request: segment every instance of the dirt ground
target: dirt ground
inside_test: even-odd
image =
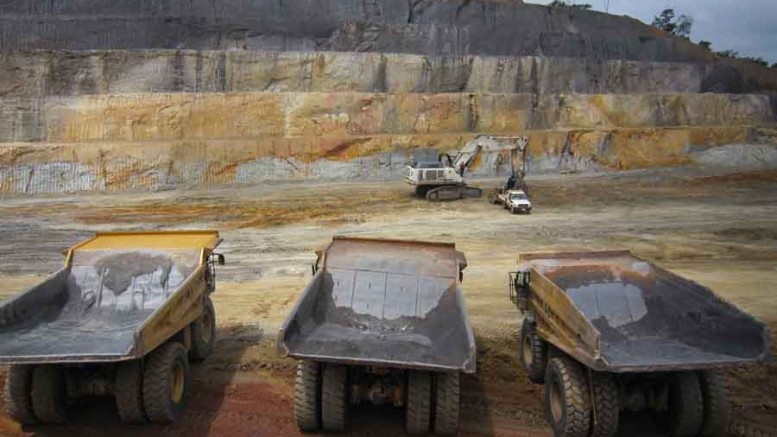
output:
[[[0,414],[0,435],[104,435],[108,428],[117,435],[296,435],[292,404],[294,360],[277,357],[274,346],[277,331],[310,277],[310,265],[315,259],[314,250],[338,234],[451,241],[469,258],[464,280],[467,308],[478,340],[478,373],[463,380],[462,433],[466,435],[548,435],[540,405],[542,387],[532,385],[517,364],[515,336],[522,318],[507,297],[506,273],[514,267],[517,254],[526,251],[626,248],[671,270],[707,286],[755,316],[777,328],[777,172],[721,175],[653,171],[646,173],[588,176],[570,175],[530,179],[534,214],[516,217],[480,198],[436,205],[412,197],[410,187],[403,184],[295,184],[139,193],[74,195],[39,198],[15,198],[0,200],[0,298],[8,297],[43,279],[62,264],[61,251],[96,230],[190,228],[216,228],[222,232],[227,265],[218,271],[218,289],[214,297],[218,320],[218,339],[214,356],[193,367],[194,382],[189,406],[180,422],[168,427],[120,425],[112,399],[87,399],[74,406],[75,422],[65,427],[31,427],[23,430]],[[777,426],[777,366],[771,365],[729,371],[735,406],[734,434],[770,435]],[[361,408],[355,413],[354,435],[396,435],[401,433],[402,413],[391,409]],[[626,418],[630,424],[623,434],[653,433],[641,417]],[[481,186],[495,185],[496,181],[480,181]]]

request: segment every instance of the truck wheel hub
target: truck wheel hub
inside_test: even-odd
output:
[[[201,326],[202,328],[201,333],[202,339],[205,343],[209,343],[212,337],[213,323],[209,313],[207,311],[203,313],[201,320]]]
[[[550,406],[551,412],[554,422],[559,422],[562,420],[563,412],[563,407],[561,389],[558,381],[554,380],[551,385],[550,390]]]
[[[171,390],[171,399],[173,403],[178,404],[181,400],[183,396],[185,379],[183,365],[177,360],[172,369],[171,374],[172,379]]]
[[[524,361],[527,366],[531,366],[533,361],[533,357],[531,340],[529,336],[524,337],[523,352],[523,357]]]

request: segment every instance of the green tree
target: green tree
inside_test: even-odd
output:
[[[590,4],[582,4],[568,3],[563,0],[554,0],[548,4],[549,7],[558,8],[568,8],[586,10],[590,10],[593,6]]]
[[[654,18],[652,25],[658,28],[680,37],[689,38],[693,23],[693,18],[688,15],[681,15],[676,17],[674,9],[669,8],[664,10]]]
[[[715,54],[722,57],[731,58],[739,58],[739,52],[731,50],[724,50],[726,51],[721,51],[715,52]]]
[[[703,40],[699,42],[698,45],[708,50],[711,50],[711,42],[709,41]]]
[[[767,61],[761,57],[742,57],[743,60],[755,63],[765,67],[768,67],[769,65]]]

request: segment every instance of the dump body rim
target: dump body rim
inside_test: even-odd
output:
[[[405,240],[336,236],[321,249],[316,250],[321,266],[299,296],[290,312],[287,316],[279,329],[276,348],[279,355],[334,363],[361,366],[375,366],[395,368],[444,371],[459,371],[471,374],[476,372],[476,345],[473,333],[464,302],[463,292],[459,278],[461,272],[467,265],[466,256],[455,248],[455,243],[428,242],[413,240]],[[318,292],[318,286],[324,273],[329,271],[327,256],[331,248],[339,242],[348,242],[369,244],[374,243],[388,245],[398,244],[404,246],[430,247],[447,250],[458,268],[455,274],[445,275],[453,280],[457,311],[456,316],[460,319],[466,334],[467,347],[466,358],[456,365],[444,365],[429,363],[380,359],[350,358],[342,356],[296,352],[289,341],[293,336],[302,334],[292,332],[292,328],[296,322],[300,311],[307,298]]]
[[[518,260],[519,270],[528,271],[543,278],[564,294],[564,299],[570,303],[597,335],[597,348],[593,350],[579,347],[583,344],[578,337],[571,340],[575,347],[568,347],[557,340],[564,333],[540,333],[543,339],[592,370],[616,373],[636,373],[686,371],[748,366],[771,362],[772,358],[768,325],[738,307],[716,293],[711,289],[695,281],[686,278],[633,254],[628,250],[603,250],[605,251],[539,252],[520,254]],[[760,328],[762,348],[757,356],[705,361],[698,359],[696,361],[639,365],[627,364],[612,364],[601,356],[601,335],[597,329],[565,291],[533,265],[532,261],[545,260],[555,260],[586,259],[594,262],[599,258],[618,258],[627,257],[632,260],[648,264],[658,276],[673,282],[679,286],[703,290],[714,304],[726,307]],[[556,311],[550,303],[542,303],[555,319],[557,318]],[[547,318],[541,311],[532,311],[535,318]],[[533,286],[529,285],[530,294],[537,294]]]
[[[356,359],[352,359],[322,355],[290,353],[287,356],[300,360],[312,360],[322,362],[337,364],[342,364],[352,366],[367,367],[371,366],[411,370],[446,371],[456,371],[468,374],[476,374],[476,369],[472,366],[449,366],[397,361],[373,359],[374,360]]]
[[[141,358],[188,326],[190,322],[176,317],[167,318],[176,329],[174,333],[152,348],[145,348],[145,332],[149,324],[157,319],[162,312],[169,310],[170,305],[184,293],[189,293],[181,303],[186,304],[188,309],[209,290],[205,284],[205,273],[208,267],[207,257],[223,242],[217,230],[173,230],[169,231],[144,231],[98,232],[93,236],[76,244],[65,251],[65,265],[42,281],[0,303],[4,305],[11,304],[43,283],[58,275],[69,274],[72,268],[73,257],[75,253],[101,237],[121,236],[130,238],[140,235],[151,236],[162,239],[167,235],[185,236],[189,235],[210,237],[205,244],[191,245],[192,249],[199,248],[197,266],[194,270],[163,303],[145,318],[132,332],[132,343],[125,353],[94,354],[90,353],[73,354],[5,355],[0,356],[0,365],[23,364],[44,364],[48,363],[61,364],[109,364]],[[151,250],[178,250],[178,246],[152,248]],[[145,247],[132,245],[126,249],[141,250]],[[113,250],[100,248],[95,250]]]

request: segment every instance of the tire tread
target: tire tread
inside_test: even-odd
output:
[[[296,425],[301,432],[315,432],[319,430],[321,426],[320,409],[321,404],[320,399],[320,363],[313,361],[303,360],[298,362],[295,384],[295,409],[294,409]]]
[[[695,372],[678,372],[672,376],[669,404],[670,402],[668,426],[666,430],[669,435],[678,437],[689,436],[694,436],[698,434],[702,425],[703,415],[703,403],[699,380]]]
[[[594,415],[591,426],[592,428],[591,437],[611,437],[616,435],[619,427],[619,420],[620,408],[618,386],[613,376],[606,373],[593,372],[592,393],[593,397],[592,402]]]
[[[328,364],[324,364],[323,369],[321,396],[321,416],[322,426],[325,431],[332,432],[341,432],[347,429],[348,423],[348,406],[347,367],[338,365]]]
[[[534,324],[524,319],[521,329],[521,334],[519,340],[519,359],[525,370],[530,380],[534,383],[539,384],[544,384],[546,372],[548,365],[548,347],[546,342],[538,335]],[[524,341],[527,335],[530,337],[533,358],[531,366],[524,362]]]
[[[125,361],[118,365],[115,384],[115,399],[118,412],[121,420],[127,423],[144,423],[148,421],[143,404],[143,369],[140,360]]]
[[[146,361],[143,376],[143,402],[147,418],[153,423],[172,423],[177,419],[187,400],[189,379],[189,375],[187,355],[183,345],[177,342],[170,342],[162,345],[150,353]],[[178,405],[174,405],[170,398],[170,370],[173,363],[178,358],[182,358],[184,365],[184,391],[182,400]]]
[[[31,396],[33,410],[37,418],[43,423],[58,424],[62,424],[68,422],[67,407],[67,395],[65,381],[64,371],[62,367],[55,365],[42,365],[37,367],[33,370]]]
[[[30,365],[11,365],[6,374],[5,397],[5,405],[6,411],[11,418],[23,425],[38,423],[32,405],[31,391],[34,367]]]
[[[407,392],[406,415],[406,430],[408,434],[424,434],[429,433],[431,426],[431,400],[432,382],[431,373],[424,371],[414,371],[412,370],[408,372]]]
[[[192,335],[191,347],[189,351],[189,356],[192,361],[198,362],[203,361],[212,353],[215,342],[216,334],[215,325],[216,327],[215,309],[210,297],[206,296],[204,299],[204,306],[203,311],[210,313],[211,321],[211,327],[213,331],[211,334],[210,341],[206,343],[201,341],[201,333],[202,329],[201,322],[201,317],[191,323],[191,337]]]
[[[703,437],[709,437],[725,435],[730,422],[731,412],[731,403],[729,390],[725,380],[724,374],[719,370],[707,370],[698,372],[698,376],[702,395],[703,407],[703,416],[700,434]]]
[[[547,418],[557,435],[568,437],[588,437],[591,424],[591,405],[586,373],[579,363],[565,356],[558,356],[550,360],[545,381],[545,405]],[[557,377],[561,385],[564,406],[564,410],[560,424],[555,423],[550,408],[550,392],[552,385],[552,380]]]
[[[435,400],[434,431],[438,434],[451,435],[457,432],[459,424],[460,402],[460,376],[458,372],[453,373],[447,372],[435,374]]]

